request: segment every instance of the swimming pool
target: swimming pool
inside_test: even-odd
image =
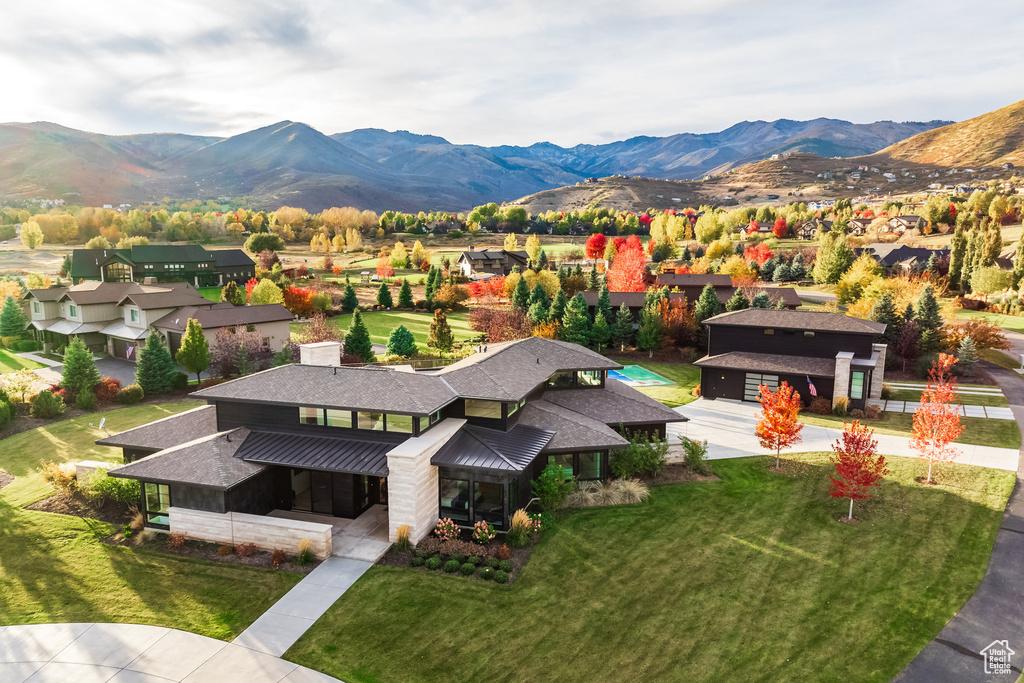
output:
[[[643,386],[661,386],[674,385],[675,383],[659,375],[640,366],[632,365],[625,366],[620,370],[610,370],[607,378],[619,380],[630,386],[636,387]]]

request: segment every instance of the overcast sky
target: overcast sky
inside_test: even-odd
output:
[[[0,18],[0,75],[4,86],[0,121],[46,120],[100,133],[183,132],[227,136],[286,119],[305,122],[327,134],[366,127],[436,134],[458,143],[523,144],[546,140],[563,145],[605,142],[635,135],[717,131],[742,120],[830,117],[855,121],[966,119],[1024,98],[1024,15],[1017,0],[963,3],[887,0],[523,0],[366,0],[345,2],[332,0],[37,1],[5,2]]]

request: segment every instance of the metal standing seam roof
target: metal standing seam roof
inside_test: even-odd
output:
[[[298,467],[309,469],[356,474],[364,474],[383,477],[388,474],[387,453],[396,447],[399,442],[357,439],[270,432],[250,432],[235,456],[249,462]]]
[[[102,334],[119,338],[137,340],[142,338],[148,336],[148,328],[134,328],[127,325],[120,319],[110,323],[100,331]]]
[[[458,434],[447,442],[431,459],[431,465],[466,467],[519,472],[527,468],[555,435],[555,432],[523,424],[517,424],[507,432],[468,425],[463,427]]]

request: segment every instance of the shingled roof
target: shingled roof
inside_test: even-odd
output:
[[[658,401],[617,380],[607,379],[604,388],[590,388],[566,390],[556,390],[545,392],[544,400],[590,418],[610,424],[621,424],[625,425],[658,422],[688,421],[685,417],[674,411]]]
[[[628,444],[627,440],[602,421],[593,419],[543,399],[528,402],[521,412],[518,424],[551,430],[555,435],[547,444],[545,451],[550,452],[566,450],[605,449],[617,448]],[[548,392],[549,395],[557,392]]]
[[[162,450],[215,433],[217,429],[216,409],[214,405],[205,405],[97,440],[98,445],[128,448],[140,448]]]
[[[210,435],[163,450],[131,463],[108,471],[111,476],[164,483],[177,483],[203,486],[223,490],[229,489],[264,471],[266,465],[248,462],[235,455],[249,435],[249,430],[243,427],[231,430]]]
[[[876,335],[882,334],[886,328],[884,324],[840,314],[820,311],[798,311],[748,308],[742,310],[724,313],[706,320],[704,324],[713,326],[718,325],[741,326],[839,332]]]
[[[702,368],[736,369],[751,372],[760,372],[782,374],[802,374],[820,377],[835,377],[835,359],[748,352],[729,352],[712,356],[705,356],[693,364]]]
[[[152,323],[155,328],[184,331],[189,319],[196,319],[204,330],[241,325],[255,324],[293,320],[295,316],[280,304],[236,306],[226,301],[208,306],[185,306],[169,313]]]

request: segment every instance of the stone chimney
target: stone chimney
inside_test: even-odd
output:
[[[341,342],[333,341],[323,341],[325,342],[300,344],[300,364],[307,365],[330,366],[340,366],[341,346]]]
[[[152,276],[148,276],[143,279],[143,285],[154,286],[158,284],[156,277]]]

